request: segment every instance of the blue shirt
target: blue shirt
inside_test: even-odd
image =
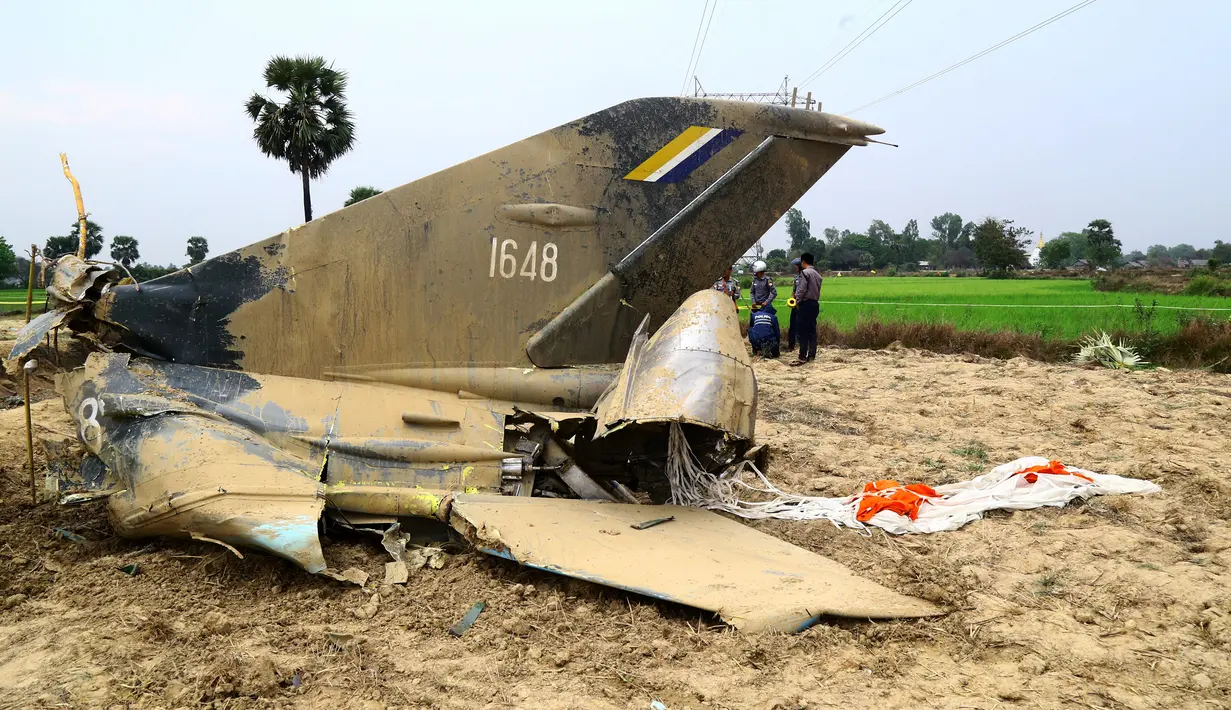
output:
[[[750,318],[749,339],[754,348],[767,341],[772,342],[780,339],[780,329],[775,309],[770,303],[754,312]]]

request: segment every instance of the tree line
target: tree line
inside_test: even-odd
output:
[[[813,236],[810,223],[798,208],[790,208],[785,216],[790,243],[788,248],[768,251],[766,261],[772,270],[786,271],[791,258],[805,252],[812,253],[823,267],[833,270],[869,270],[890,268],[913,269],[921,262],[927,262],[936,268],[953,269],[981,268],[988,271],[999,272],[1028,267],[1029,263],[1027,252],[1034,232],[1016,225],[1012,220],[989,217],[978,223],[963,220],[960,215],[949,212],[934,217],[930,223],[931,231],[929,237],[922,234],[917,220],[911,219],[899,231],[883,220],[875,219],[863,233],[831,226],[823,229],[822,236]]]
[[[996,274],[1029,267],[1035,232],[1015,224],[1013,220],[990,217],[976,223],[949,211],[930,220],[930,235],[922,236],[917,220],[911,219],[898,231],[883,220],[875,219],[863,233],[827,226],[819,237],[813,235],[810,223],[799,209],[790,208],[785,216],[790,247],[768,251],[765,261],[771,271],[788,271],[791,259],[805,252],[812,253],[822,267],[834,270],[913,269],[923,261],[938,269],[977,269]],[[1090,268],[1112,267],[1137,259],[1165,267],[1182,258],[1211,258],[1231,264],[1231,243],[1217,241],[1212,249],[1198,249],[1186,244],[1169,247],[1157,245],[1145,252],[1135,251],[1125,254],[1110,222],[1104,219],[1094,219],[1080,232],[1066,232],[1044,243],[1040,253],[1040,267],[1062,268],[1080,265]]]
[[[177,270],[182,267],[172,264],[161,266],[140,261],[139,239],[128,235],[117,235],[112,237],[108,253],[111,260],[127,269],[137,281],[146,281]],[[77,254],[80,241],[79,222],[74,221],[67,234],[48,237],[42,251],[43,258],[51,260],[67,254]],[[87,218],[86,227],[86,259],[95,259],[103,252],[106,242],[102,225]],[[186,266],[196,265],[208,256],[209,246],[206,238],[199,236],[188,237],[186,252],[188,259]],[[6,272],[5,267],[7,263],[5,250],[11,254],[12,248],[0,237],[0,279],[16,275],[16,261],[22,258],[15,255],[13,263]]]
[[[1208,259],[1223,264],[1231,263],[1231,242],[1216,240],[1212,248],[1196,248],[1186,243],[1169,246],[1158,244],[1149,247],[1145,252],[1134,250],[1122,256],[1121,263],[1140,262],[1153,267],[1168,267],[1178,265],[1181,260],[1200,259]],[[1090,249],[1086,235],[1081,232],[1064,232],[1057,237],[1046,242],[1040,254],[1040,265],[1045,268],[1057,269],[1076,266],[1083,262],[1090,263],[1088,258]]]

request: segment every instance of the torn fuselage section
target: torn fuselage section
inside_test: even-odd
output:
[[[100,467],[113,488],[108,507],[117,531],[128,536],[165,535],[197,537],[278,554],[315,573],[327,568],[316,534],[322,512],[447,520],[450,497],[461,492],[544,498],[579,498],[630,503],[664,502],[668,497],[665,434],[669,422],[683,421],[716,466],[728,463],[750,445],[756,383],[739,341],[734,308],[708,292],[695,296],[651,339],[641,334],[619,376],[609,371],[607,390],[592,411],[532,410],[530,405],[478,396],[364,382],[309,380],[177,364],[119,354],[93,353],[83,368],[61,377],[60,387],[88,453],[89,480],[98,482]]]

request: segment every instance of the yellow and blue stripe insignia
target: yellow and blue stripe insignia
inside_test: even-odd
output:
[[[721,129],[698,126],[691,126],[627,174],[623,179],[650,182],[676,183],[685,179],[688,175],[740,135],[742,131],[733,128]]]

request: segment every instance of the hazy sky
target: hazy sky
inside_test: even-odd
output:
[[[704,0],[463,2],[66,2],[22,3],[6,0],[0,6],[5,74],[0,80],[0,233],[19,249],[66,232],[76,217],[70,186],[60,172],[58,153],[65,150],[82,185],[87,209],[110,235],[137,236],[144,261],[183,263],[186,237],[205,235],[214,254],[278,233],[302,220],[300,182],[282,163],[263,157],[255,147],[242,103],[261,83],[263,63],[273,54],[320,53],[351,74],[349,98],[357,123],[358,146],[312,188],[317,216],[340,207],[350,188],[365,183],[387,189],[631,97],[679,94]],[[855,115],[888,129],[885,138],[902,146],[854,148],[798,204],[817,231],[828,225],[860,230],[881,217],[898,229],[915,217],[926,236],[930,217],[951,210],[967,218],[1002,216],[1050,236],[1102,217],[1111,220],[1127,251],[1160,242],[1208,246],[1226,234],[1231,208],[1231,54],[1223,46],[1231,23],[1231,0],[1101,0],[1063,20],[946,76]],[[831,112],[850,110],[958,61],[1071,5],[1077,0],[915,0],[890,23],[809,87]],[[709,91],[773,91],[786,74],[801,81],[892,4],[891,0],[720,0],[696,73]],[[780,224],[765,238],[768,247],[786,244]]]

